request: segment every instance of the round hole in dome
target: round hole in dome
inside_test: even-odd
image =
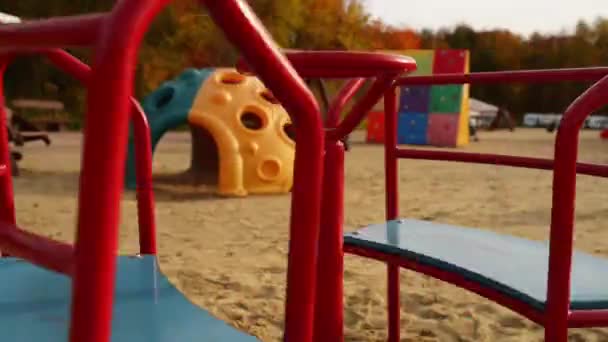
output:
[[[240,119],[242,125],[248,129],[253,130],[259,130],[263,128],[264,126],[264,122],[261,116],[258,114],[254,112],[250,111],[246,111],[241,114]]]
[[[165,87],[167,88],[162,88],[156,99],[155,104],[157,108],[160,108],[165,106],[170,103],[173,98],[175,94],[175,89],[172,87]]]
[[[296,135],[295,126],[291,123],[287,123],[283,126],[283,130],[288,137],[292,140],[295,141]]]

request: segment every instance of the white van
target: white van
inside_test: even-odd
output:
[[[533,113],[526,113],[524,116],[523,121],[523,125],[526,127],[537,127],[539,124],[539,114]]]
[[[588,127],[592,129],[604,129],[608,128],[608,116],[590,116],[588,119]]]

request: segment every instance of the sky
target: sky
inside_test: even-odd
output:
[[[572,30],[580,18],[591,22],[600,15],[608,18],[608,0],[439,0],[363,0],[371,14],[382,19],[389,24],[399,26],[404,25],[414,29],[429,28],[433,29],[465,23],[476,29],[506,28],[514,32],[526,35],[536,31],[543,33],[558,33],[563,29]]]

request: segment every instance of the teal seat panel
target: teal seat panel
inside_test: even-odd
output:
[[[484,230],[410,219],[392,221],[382,224],[372,225],[345,235],[344,243],[351,246],[360,247],[407,259],[445,271],[461,275],[469,280],[523,302],[539,310],[544,310],[546,299],[549,248],[547,242],[534,241]],[[573,258],[573,267],[571,293],[571,309],[578,310],[608,309],[608,260],[585,253],[575,252]]]
[[[221,341],[252,342],[258,340],[254,337],[241,332],[191,303],[176,289],[160,271],[153,255],[140,258],[128,257],[119,257],[117,273],[116,292],[113,310],[112,342],[162,342]],[[60,342],[68,341],[71,291],[71,281],[66,277],[43,269],[13,258],[1,258],[0,263],[0,329],[4,341],[41,341]]]

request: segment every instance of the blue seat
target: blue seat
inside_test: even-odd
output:
[[[129,257],[119,257],[118,262],[116,292],[114,305],[112,341],[117,342],[230,341],[245,342],[258,341],[255,337],[242,333],[189,302],[168,280],[160,271],[154,256],[146,256],[141,258]],[[69,278],[40,268],[13,258],[2,258],[0,262],[0,330],[4,341],[68,341],[68,335],[70,311],[71,285]]]
[[[543,310],[546,303],[546,293],[548,270],[548,243],[524,239],[483,230],[416,220],[407,219],[403,220],[390,221],[384,224],[372,225],[354,232],[345,234],[344,245],[369,249],[385,254],[394,255],[445,271],[458,274],[487,288],[492,289],[525,303],[539,310]],[[608,260],[580,252],[574,252],[571,293],[571,310],[581,310],[608,309]]]

